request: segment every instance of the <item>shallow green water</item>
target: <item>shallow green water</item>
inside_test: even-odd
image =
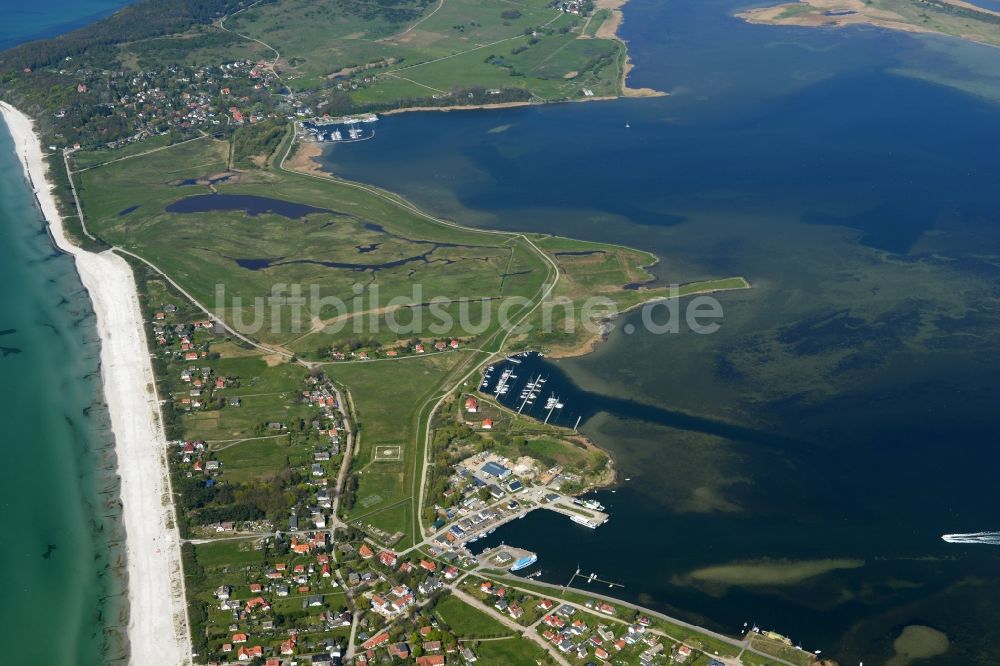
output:
[[[0,567],[8,573],[0,617],[4,635],[10,638],[6,651],[11,663],[25,663],[41,654],[75,663],[101,663],[122,654],[120,630],[128,607],[123,598],[121,538],[113,453],[99,375],[99,347],[91,307],[69,256],[56,253],[42,223],[5,126],[0,126],[0,283],[5,285],[0,323],[0,405],[4,462],[0,469]]]
[[[48,236],[5,125],[0,122],[0,283],[4,288],[0,313],[0,415],[3,463],[0,467],[0,567],[6,575],[0,614],[6,664],[54,662],[76,664],[113,663],[127,656],[124,629],[127,619],[122,541],[115,464],[99,375],[99,348],[91,306],[70,257],[57,253]],[[0,35],[0,48],[124,3],[119,2],[59,3],[52,1],[31,4],[0,2],[4,20]]]

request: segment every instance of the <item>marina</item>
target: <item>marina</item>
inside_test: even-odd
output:
[[[535,352],[521,352],[485,369],[481,378],[479,389],[482,393],[489,395],[505,406],[521,414],[530,416],[544,423],[569,427],[577,427],[584,416],[570,413],[562,397],[565,393],[557,378],[552,377],[543,361],[543,356]]]
[[[378,119],[375,114],[367,114],[359,116],[348,116],[337,118],[321,118],[302,122],[300,125],[304,138],[309,138],[318,143],[352,143],[370,140],[375,137],[375,131],[374,124]]]

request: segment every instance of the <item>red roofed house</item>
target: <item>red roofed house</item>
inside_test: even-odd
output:
[[[466,399],[465,403],[465,407],[466,411],[470,413],[474,413],[478,412],[478,401],[473,397],[471,396]]]
[[[602,602],[597,605],[597,610],[605,614],[611,615],[615,615],[615,608],[610,604],[606,602]]]
[[[386,566],[393,567],[396,565],[397,557],[395,554],[389,551],[382,551],[379,556],[380,562]]]
[[[488,418],[483,420],[482,425],[482,429],[487,430],[491,430],[493,426],[493,420]]]
[[[442,666],[446,663],[444,655],[428,655],[417,658],[416,662],[416,666]]]
[[[270,609],[270,606],[263,597],[258,597],[250,598],[246,603],[245,611],[249,612],[259,607],[266,611]]]
[[[258,645],[248,648],[240,647],[238,651],[238,661],[249,661],[263,656],[263,647]]]
[[[430,572],[434,572],[437,568],[437,564],[435,562],[423,559],[421,559],[419,563],[420,567]]]
[[[366,650],[378,647],[388,642],[389,640],[389,636],[388,632],[383,631],[367,640],[361,647]]]
[[[368,545],[363,543],[360,547],[358,551],[362,558],[369,559],[374,556],[374,552]]]

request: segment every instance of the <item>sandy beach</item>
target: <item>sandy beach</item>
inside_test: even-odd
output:
[[[169,486],[166,439],[163,431],[153,375],[134,278],[127,261],[110,251],[97,254],[77,248],[67,237],[46,174],[47,166],[30,119],[12,106],[0,102],[1,110],[56,247],[74,257],[81,280],[93,303],[101,345],[101,373],[114,436],[126,536],[128,582],[130,663],[137,664],[189,664],[191,657],[179,540]]]

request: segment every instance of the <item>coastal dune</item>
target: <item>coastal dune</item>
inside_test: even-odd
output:
[[[92,301],[101,343],[101,374],[115,442],[126,536],[128,582],[130,663],[137,664],[189,664],[191,655],[179,538],[172,501],[167,464],[167,446],[134,277],[126,261],[111,251],[92,253],[79,248],[67,238],[46,173],[47,165],[30,119],[11,105],[0,102],[0,108],[55,245],[74,257],[79,276]]]

